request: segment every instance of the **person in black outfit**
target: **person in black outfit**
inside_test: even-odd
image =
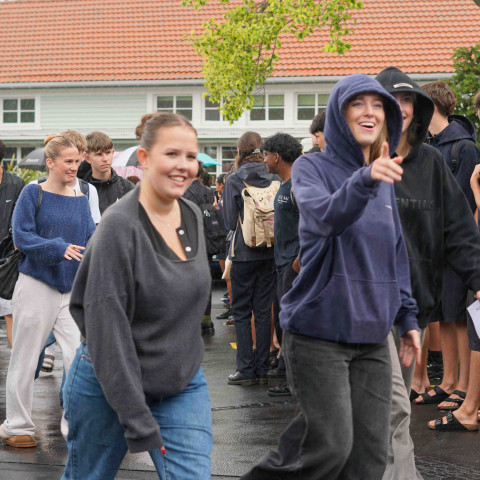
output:
[[[199,166],[197,175],[190,186],[185,193],[183,197],[198,205],[202,211],[202,204],[209,204],[213,205],[215,201],[215,196],[213,191],[202,183],[200,179],[207,173],[201,162],[198,162]],[[212,294],[210,289],[209,300],[201,322],[202,331],[202,335],[213,335],[215,332],[214,325],[211,319],[211,312]],[[209,266],[212,263],[212,255],[207,253]],[[205,236],[208,234],[205,230]]]
[[[299,211],[292,198],[292,187],[291,172],[294,161],[302,154],[302,145],[290,135],[283,133],[278,133],[265,140],[263,147],[265,163],[270,173],[279,175],[282,182],[276,196],[274,205],[275,211],[274,223],[275,241],[274,253],[277,273],[276,294],[277,305],[275,317],[275,328],[280,345],[282,341],[282,331],[278,321],[280,300],[285,293],[289,291],[300,270],[298,255],[299,251],[298,225],[299,219]],[[286,368],[283,356],[280,352],[278,367],[268,372],[268,377],[286,378]],[[286,381],[276,387],[269,388],[267,392],[269,396],[286,396],[291,395]]]
[[[0,140],[0,226],[0,241],[8,235],[11,224],[12,214],[17,200],[25,184],[21,178],[6,171],[2,168],[2,163],[6,150],[5,144]],[[10,348],[12,348],[12,324],[11,305],[9,300],[0,298],[0,315],[5,317],[7,336]],[[0,256],[4,253],[1,251]]]
[[[441,307],[434,315],[432,321],[440,321],[440,336],[442,345],[443,365],[443,377],[439,387],[443,393],[429,392],[427,396],[415,400],[416,403],[437,403],[440,409],[453,409],[457,407],[455,400],[460,400],[464,397],[468,387],[470,358],[470,351],[468,347],[468,337],[466,312],[467,288],[461,277],[447,264],[444,271]],[[476,145],[476,136],[474,126],[466,117],[459,115],[452,115],[456,104],[456,95],[444,82],[438,81],[422,86],[423,90],[429,95],[435,105],[435,109],[429,127],[430,136],[427,142],[440,152],[467,199],[472,217],[476,207],[474,197],[470,184],[470,178],[476,164],[480,163],[480,150]]]
[[[236,373],[229,375],[228,383],[232,385],[267,384],[268,360],[271,336],[271,309],[275,275],[274,248],[266,246],[253,248],[247,245],[244,240],[239,219],[244,219],[244,201],[241,192],[249,185],[261,188],[269,187],[275,177],[268,173],[261,150],[262,139],[257,132],[246,132],[237,142],[238,153],[236,160],[237,170],[226,179],[223,195],[223,211],[226,227],[234,232],[232,263],[230,274],[233,298],[232,306],[237,340]],[[255,318],[256,348],[253,351],[251,320],[252,312]]]
[[[95,186],[98,192],[100,212],[102,216],[107,207],[116,202],[131,190],[135,188],[134,184],[125,178],[118,176],[111,166],[114,152],[112,140],[102,132],[94,131],[86,136],[87,144],[87,150],[85,154],[85,162],[83,162],[78,171],[77,176],[82,179]]]

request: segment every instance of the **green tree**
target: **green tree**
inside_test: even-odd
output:
[[[450,80],[449,84],[456,94],[457,98],[457,104],[455,112],[466,116],[473,122],[478,133],[480,130],[480,123],[473,105],[473,99],[475,95],[480,89],[480,44],[470,47],[463,47],[456,49],[453,56],[455,73]]]
[[[221,19],[212,18],[202,25],[203,32],[199,34],[192,30],[190,39],[196,52],[202,57],[203,65],[202,70],[208,97],[213,102],[221,103],[220,109],[225,119],[231,123],[239,118],[245,109],[251,109],[253,105],[253,93],[258,86],[263,84],[272,73],[279,58],[277,50],[281,47],[280,34],[293,34],[297,40],[302,40],[320,28],[328,28],[330,41],[323,47],[325,51],[342,54],[350,48],[350,44],[344,39],[351,32],[355,22],[350,11],[362,8],[362,2],[358,0],[237,0],[234,6],[230,5],[230,0],[214,0],[224,5]],[[182,5],[192,7],[195,11],[206,5],[210,0],[182,0]]]

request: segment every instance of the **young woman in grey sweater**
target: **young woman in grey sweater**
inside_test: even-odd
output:
[[[181,198],[197,173],[197,133],[185,118],[171,113],[163,113],[153,117],[146,123],[138,154],[146,175],[139,186],[107,210],[87,250],[74,284],[70,309],[83,337],[67,381],[64,402],[70,430],[67,441],[69,454],[63,479],[113,479],[127,450],[133,453],[149,451],[160,478],[174,478],[202,480],[210,479],[210,453],[212,446],[210,402],[206,382],[200,364],[204,353],[199,325],[207,302],[211,282],[204,239],[201,212],[193,203]]]

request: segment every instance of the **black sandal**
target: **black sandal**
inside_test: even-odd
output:
[[[438,406],[439,411],[440,410],[450,410],[452,411],[458,409],[463,403],[466,397],[466,392],[457,390],[454,390],[453,394],[455,394],[460,397],[462,397],[460,399],[456,398],[453,398],[449,397],[444,400],[444,402],[449,402],[457,404],[457,406],[455,407],[442,407]]]
[[[421,395],[420,394],[412,388],[410,391],[410,402],[412,402],[417,398]]]
[[[443,418],[436,419],[433,427],[429,425],[428,426],[429,429],[437,431],[459,431],[463,432],[470,431],[478,431],[479,429],[478,424],[462,424],[453,414],[450,410],[446,416],[447,423],[443,423]]]
[[[419,395],[423,400],[424,401],[420,403],[416,402],[413,402],[417,405],[436,404],[438,404],[444,401],[450,395],[441,388],[439,386],[435,386],[432,390],[435,391],[435,395],[432,396],[428,394],[430,392],[426,392]]]

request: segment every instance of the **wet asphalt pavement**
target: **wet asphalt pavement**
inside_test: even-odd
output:
[[[279,435],[295,413],[295,404],[290,397],[268,397],[265,386],[240,387],[227,385],[227,375],[235,372],[235,351],[231,344],[235,342],[235,329],[224,325],[224,321],[214,320],[216,333],[213,337],[204,337],[206,349],[203,365],[208,382],[211,397],[214,441],[212,456],[212,480],[237,479],[271,448],[275,448]],[[57,480],[61,477],[67,454],[66,446],[59,429],[61,413],[58,403],[58,391],[61,383],[62,371],[61,353],[58,349],[53,373],[43,373],[35,383],[33,418],[37,428],[38,447],[31,449],[15,449],[0,442],[0,480]],[[411,431],[415,446],[417,465],[425,480],[480,480],[480,438],[478,433],[443,433],[430,431],[425,427],[428,420],[441,416],[435,406],[413,406]],[[158,479],[148,454],[127,454],[116,479]],[[5,382],[9,358],[9,351],[5,333],[5,325],[3,319],[0,323],[0,422],[5,418]],[[225,289],[216,286],[213,297],[213,317],[223,311],[220,298]],[[276,385],[276,381],[271,380],[270,385]]]

